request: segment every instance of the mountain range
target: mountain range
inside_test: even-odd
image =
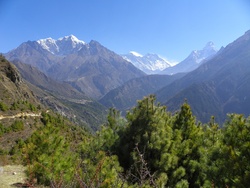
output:
[[[141,82],[135,83],[138,79],[129,81],[122,86],[111,91],[99,101],[109,107],[115,107],[121,110],[126,110],[135,105],[135,101],[139,99],[139,94],[136,99],[137,92],[146,90],[143,89],[152,87],[149,91],[150,92],[155,94],[158,101],[167,106],[168,110],[175,112],[186,100],[191,105],[193,112],[200,121],[204,122],[208,122],[213,115],[218,123],[224,122],[224,121],[228,113],[240,113],[248,116],[250,113],[249,105],[250,105],[249,89],[250,77],[250,30],[242,36],[219,51],[213,50],[211,43],[206,46],[211,49],[206,52],[211,56],[204,61],[201,57],[205,55],[198,51],[194,51],[193,55],[195,54],[200,56],[190,56],[199,61],[200,66],[194,70],[188,73],[180,75],[179,77],[170,81],[165,77],[156,77],[154,79],[161,88],[157,90],[157,88],[153,89],[153,85],[148,76],[140,78],[144,80],[148,79],[142,87]],[[161,82],[158,80],[165,81],[165,85]],[[138,91],[136,90],[136,86],[139,86]],[[134,104],[130,103],[133,98]],[[147,91],[143,93],[146,95]],[[131,106],[125,106],[129,104]],[[161,76],[165,75],[157,75]]]
[[[19,61],[33,66],[37,68],[48,76],[56,80],[67,82],[69,83],[80,91],[92,98],[98,99],[113,89],[121,85],[131,79],[145,75],[145,73],[141,71],[129,62],[125,60],[120,56],[112,51],[106,48],[96,41],[92,40],[89,44],[79,40],[75,37],[71,35],[66,37],[60,38],[56,40],[49,38],[36,41],[30,41],[22,43],[20,46],[4,55],[9,61]]]
[[[122,57],[93,40],[89,43],[79,40],[72,35],[55,40],[51,38],[25,42],[13,50],[5,54],[6,58],[15,63],[23,75],[27,80],[55,97],[53,100],[59,101],[61,108],[63,112],[68,113],[71,109],[75,110],[73,114],[78,116],[82,113],[75,113],[78,109],[85,108],[85,114],[90,109],[92,109],[91,115],[94,119],[99,118],[97,114],[101,114],[105,108],[114,107],[120,110],[124,111],[129,109],[135,105],[136,101],[149,94],[155,94],[159,102],[165,104],[173,112],[180,108],[179,107],[186,99],[191,106],[194,113],[201,122],[208,122],[211,116],[215,115],[217,122],[222,122],[226,118],[226,114],[233,112],[249,115],[249,79],[250,67],[249,63],[250,39],[250,30],[238,39],[218,51],[215,49],[214,45],[211,41],[201,50],[195,50],[184,60],[175,66],[171,66],[168,62],[162,60],[158,55],[150,54],[143,56],[135,52],[129,54]],[[143,68],[139,69],[139,64],[143,65],[144,60],[144,70],[147,74],[143,72]],[[86,101],[90,101],[91,105],[86,108]],[[157,71],[159,75],[147,75]],[[34,66],[39,71],[43,73],[34,72]],[[20,63],[28,64],[31,67],[26,67]],[[46,99],[45,94],[39,98]],[[133,61],[137,61],[137,67]],[[84,115],[80,117],[84,119]]]
[[[129,53],[121,56],[125,59],[130,62],[138,68],[144,72],[148,74],[163,74],[172,75],[178,73],[182,73],[189,72],[195,69],[199,66],[204,62],[215,55],[218,51],[215,47],[214,43],[210,41],[205,46],[202,50],[196,50],[192,51],[188,57],[179,63],[175,63],[175,65],[171,65],[172,63],[163,58],[156,54],[153,54],[149,53],[145,55],[144,56],[136,52],[132,51]]]

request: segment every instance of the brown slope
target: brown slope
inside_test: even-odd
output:
[[[41,111],[45,109],[36,97],[34,93],[30,90],[25,80],[23,80],[19,72],[15,66],[9,62],[2,56],[0,56],[0,118],[0,150],[4,151],[8,151],[15,143],[19,139],[25,139],[29,137],[39,124],[41,115]],[[12,129],[15,124],[19,124],[19,128]]]
[[[56,81],[51,78],[47,76],[36,68],[26,64],[16,61],[13,63],[17,66],[23,77],[26,80],[30,83],[29,86],[32,90],[39,98],[42,103],[46,106],[52,109],[56,112],[66,117],[72,121],[81,125],[86,126],[92,130],[97,130],[98,128],[103,122],[106,116],[105,108],[97,102],[86,96],[84,93],[80,92],[67,83]]]

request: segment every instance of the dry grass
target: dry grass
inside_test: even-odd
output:
[[[25,172],[25,167],[21,165],[8,165],[6,166],[0,166],[0,188],[12,188],[14,187],[10,185],[13,185],[15,183],[24,183],[26,178]]]

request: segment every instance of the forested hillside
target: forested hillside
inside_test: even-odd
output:
[[[68,121],[59,116],[42,113],[40,119],[43,125],[32,133],[29,138],[16,141],[13,147],[8,151],[1,150],[1,157],[8,156],[14,163],[21,163],[27,167],[27,185],[34,186],[41,184],[53,187],[249,187],[250,169],[249,161],[250,131],[250,119],[238,114],[230,114],[221,129],[211,116],[211,121],[207,124],[198,123],[193,115],[190,106],[185,102],[177,113],[173,115],[163,106],[156,104],[154,96],[149,96],[138,102],[137,106],[127,113],[126,118],[122,118],[119,112],[111,108],[106,123],[96,134],[90,134],[86,131],[67,123]],[[1,138],[9,133],[3,132]],[[0,126],[4,128],[5,124]]]

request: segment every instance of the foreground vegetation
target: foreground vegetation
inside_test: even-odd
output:
[[[192,113],[190,107],[186,102],[182,105],[180,111],[173,115],[165,107],[155,103],[155,96],[149,96],[138,102],[137,106],[127,113],[126,118],[121,117],[118,111],[111,109],[105,125],[94,135],[76,126],[68,126],[67,119],[47,113],[41,113],[42,124],[27,140],[18,140],[11,150],[0,153],[11,157],[12,161],[21,161],[27,168],[28,183],[32,185],[41,184],[53,187],[183,187],[249,187],[250,171],[250,117],[246,118],[238,114],[229,114],[228,119],[221,128],[212,117],[210,122],[206,124],[198,123]]]

